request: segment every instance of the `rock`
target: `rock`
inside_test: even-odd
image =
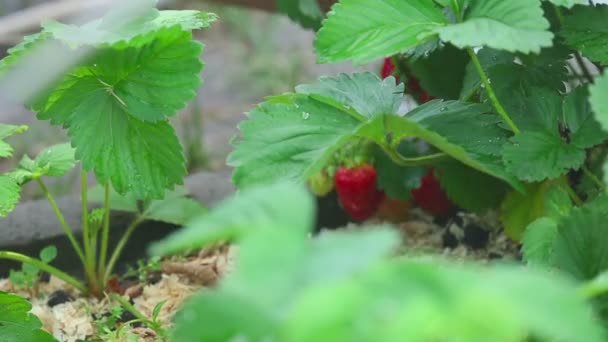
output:
[[[479,249],[484,248],[487,244],[489,240],[490,235],[489,231],[488,231],[479,225],[474,223],[469,223],[464,228],[464,236],[462,242],[473,249]]]
[[[57,290],[49,295],[47,302],[48,307],[53,307],[57,305],[72,301],[75,299],[72,296],[66,292],[62,290]]]

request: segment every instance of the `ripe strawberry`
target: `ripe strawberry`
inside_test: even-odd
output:
[[[416,98],[417,98],[421,105],[422,104],[423,104],[430,101],[434,99],[435,98],[431,96],[426,93],[426,92],[421,86],[418,79],[412,76],[408,78],[407,84],[407,88],[410,94]]]
[[[376,170],[372,165],[366,163],[353,168],[340,167],[337,171],[335,177],[335,184],[340,203],[344,209],[354,221],[362,221],[368,219],[376,212],[384,197],[384,193],[376,188],[377,175]]]
[[[408,217],[409,209],[411,205],[410,200],[393,199],[387,196],[385,196],[377,211],[376,215],[380,220],[396,223],[407,221]]]
[[[381,78],[384,79],[390,76],[395,72],[396,68],[395,64],[393,63],[392,58],[388,57],[384,59],[384,63],[381,72]],[[399,83],[399,75],[394,75],[396,79],[396,82]]]
[[[453,207],[453,205],[450,201],[433,174],[433,170],[431,168],[428,173],[421,179],[421,186],[417,189],[411,191],[412,196],[417,205],[421,208],[436,216],[443,216],[448,215]]]

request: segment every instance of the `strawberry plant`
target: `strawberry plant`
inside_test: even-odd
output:
[[[366,160],[375,171],[377,189],[392,198],[413,199],[436,216],[445,215],[453,205],[475,213],[497,210],[505,234],[523,245],[525,262],[561,271],[580,282],[597,279],[608,267],[605,251],[606,230],[601,218],[608,216],[606,200],[608,123],[608,77],[603,70],[608,62],[608,35],[604,25],[608,6],[581,0],[409,0],[338,0],[318,27],[314,48],[320,64],[350,61],[357,65],[382,61],[381,78],[369,72],[322,77],[316,83],[297,86],[294,92],[269,97],[248,113],[248,119],[239,125],[240,134],[227,161],[234,168],[233,181],[240,189],[280,181],[303,183],[334,165],[336,157],[358,145],[374,147],[374,158]],[[603,318],[608,317],[605,298],[600,296],[594,303]],[[416,99],[418,107],[403,106],[404,93]],[[301,11],[310,1],[292,1]],[[370,212],[375,204],[370,195],[366,203]],[[331,295],[320,290],[318,299]],[[318,326],[307,331],[326,331]],[[338,320],[346,316],[330,316]]]
[[[33,159],[25,155],[15,169],[0,176],[0,216],[6,216],[19,200],[20,186],[30,181],[38,183],[47,198],[84,269],[85,283],[38,259],[8,251],[0,251],[0,258],[15,260],[47,272],[65,281],[86,294],[102,296],[118,259],[133,231],[147,218],[181,224],[191,216],[202,212],[199,204],[184,198],[182,189],[172,190],[176,185],[182,184],[186,171],[183,152],[169,119],[192,98],[201,83],[200,74],[204,64],[199,60],[204,45],[192,39],[192,31],[206,27],[215,20],[215,15],[196,11],[160,11],[155,8],[156,1],[146,0],[113,8],[102,18],[79,26],[50,21],[44,23],[40,32],[30,36],[9,51],[9,55],[0,62],[0,78],[10,79],[22,65],[46,47],[52,46],[64,53],[82,57],[42,85],[34,95],[24,99],[24,105],[36,113],[38,120],[46,120],[67,130],[71,142],[47,148]],[[82,240],[78,241],[42,178],[61,176],[76,165],[78,160],[81,167]],[[134,220],[112,250],[109,245],[111,208],[136,212]],[[93,173],[99,185],[97,197],[103,207],[90,211],[89,204],[96,196],[94,191],[89,195],[88,174]],[[0,139],[24,131],[23,127],[0,125]],[[7,143],[0,140],[0,157],[10,157],[12,151]]]
[[[347,341],[358,340],[403,341],[453,340],[474,341],[523,341],[532,339],[546,341],[604,341],[605,333],[585,301],[608,290],[605,274],[580,286],[564,275],[522,265],[496,265],[489,267],[452,263],[436,258],[412,260],[405,258],[386,258],[399,246],[400,240],[395,229],[385,225],[370,227],[364,230],[327,231],[314,239],[308,238],[314,222],[314,199],[304,188],[288,182],[262,186],[253,186],[224,201],[206,215],[191,221],[186,227],[151,247],[152,254],[163,255],[213,245],[218,242],[231,241],[239,246],[237,268],[226,276],[217,288],[203,290],[182,307],[176,315],[171,335],[175,341],[226,341],[236,339],[286,341]]]

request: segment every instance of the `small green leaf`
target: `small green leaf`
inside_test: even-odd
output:
[[[39,153],[34,161],[25,154],[17,168],[8,174],[20,184],[22,184],[32,179],[39,178],[45,176],[61,177],[74,167],[76,163],[75,156],[75,150],[71,147],[69,143],[65,143],[49,147]]]
[[[589,280],[608,269],[608,251],[605,247],[608,243],[608,236],[605,221],[608,216],[608,196],[602,195],[587,205],[572,209],[570,215],[561,220],[558,225],[558,235],[554,245],[553,264],[560,269],[569,273],[581,280]]]
[[[254,187],[244,190],[235,196],[224,201],[208,214],[202,216],[190,222],[187,227],[171,235],[164,240],[153,245],[151,249],[153,254],[168,254],[195,248],[202,248],[209,244],[224,240],[240,239],[260,229],[278,228],[287,229],[293,234],[307,235],[313,224],[314,204],[310,194],[303,188],[290,183],[278,183],[272,186],[262,187]]]
[[[336,77],[321,77],[317,84],[309,85],[300,85],[296,87],[296,92],[303,94],[316,94],[331,98],[355,110],[356,112],[369,118],[379,114],[390,114],[398,112],[403,96],[404,84],[395,85],[395,79],[391,77],[381,80],[377,75],[367,72],[366,73],[342,74]]]
[[[12,157],[13,149],[8,143],[2,141],[6,138],[14,134],[20,134],[29,128],[26,126],[18,126],[14,125],[0,124],[0,158]]]
[[[40,259],[45,263],[49,263],[55,259],[57,255],[57,248],[53,245],[46,247],[40,251]]]
[[[569,170],[578,168],[583,164],[585,157],[585,151],[576,147],[576,146],[564,143],[560,137],[544,132],[523,132],[511,139],[512,143],[505,146],[503,155],[507,170],[517,176],[518,179],[530,182],[539,181],[556,178],[565,173]]]
[[[495,49],[504,50],[512,52],[537,53],[544,47],[552,46],[553,35],[549,30],[549,22],[544,18],[540,0],[511,0],[507,2],[500,0],[486,0],[482,1],[471,1],[467,10],[463,22],[442,27],[436,29],[442,40],[449,42],[460,48],[487,46]]]
[[[562,29],[560,34],[565,40],[565,42],[576,50],[580,50],[585,56],[594,61],[604,64],[608,64],[608,28],[604,20],[608,15],[608,5],[597,5],[595,6],[575,6],[564,18]]]
[[[547,182],[543,183],[527,184],[525,193],[515,191],[511,191],[504,199],[500,209],[500,219],[507,235],[515,240],[520,240],[523,233],[528,225],[539,218],[545,216],[546,210],[546,198],[547,190],[551,185]]]
[[[604,75],[597,77],[593,85],[589,86],[590,99],[589,100],[592,108],[595,114],[595,118],[601,125],[604,130],[608,132],[608,73],[605,73]]]
[[[607,136],[593,116],[587,100],[587,91],[583,88],[578,88],[563,98],[555,92],[547,89],[532,88],[528,97],[523,104],[522,111],[514,113],[513,117],[518,126],[525,131],[511,139],[512,144],[506,144],[503,151],[504,160],[508,170],[522,180],[531,181],[538,181],[555,178],[565,173],[570,169],[578,169],[585,160],[585,149],[601,143]]]
[[[33,342],[51,342],[56,341],[50,334],[45,331],[40,329],[42,325],[39,319],[34,315],[28,312],[32,309],[31,304],[19,296],[12,294],[0,292],[0,335],[5,342],[20,342],[24,341]]]
[[[14,208],[19,201],[21,188],[14,179],[8,176],[4,175],[0,175],[0,217],[6,217]]]
[[[527,226],[522,238],[522,246],[523,257],[526,262],[531,265],[546,266],[551,266],[552,262],[553,246],[558,234],[557,223],[555,220],[547,217],[543,217],[536,220]]]
[[[316,37],[315,46],[319,62],[323,63],[336,62],[348,59],[353,59],[355,64],[362,64],[384,57],[407,51],[435,38],[437,34],[432,30],[447,24],[447,20],[443,15],[441,9],[435,5],[433,1],[421,0],[402,1],[398,0],[377,0],[372,2],[365,0],[343,0],[333,6]]]

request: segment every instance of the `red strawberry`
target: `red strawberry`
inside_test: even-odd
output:
[[[381,78],[384,79],[390,76],[395,72],[396,68],[395,64],[393,63],[392,58],[388,57],[389,58],[385,58],[384,63],[382,67],[381,74]],[[395,74],[396,82],[399,83],[399,76]]]
[[[453,206],[447,196],[434,176],[432,169],[421,179],[421,186],[417,189],[412,190],[411,193],[415,201],[418,205],[421,208],[436,216],[444,216],[450,213]]]
[[[411,95],[418,98],[420,104],[423,104],[430,101],[434,99],[435,98],[431,96],[426,93],[422,87],[421,87],[418,79],[412,76],[408,78],[407,85],[408,90]]]
[[[335,177],[335,184],[340,203],[344,209],[354,221],[362,221],[371,217],[376,211],[380,205],[384,197],[384,193],[376,188],[377,175],[376,170],[372,165],[366,163],[353,168],[340,167],[337,171]]]

